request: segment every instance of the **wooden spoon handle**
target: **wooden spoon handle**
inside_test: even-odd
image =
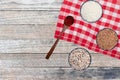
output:
[[[55,48],[59,41],[59,37],[55,42],[53,46],[52,46],[50,50],[47,54],[46,59],[50,59],[49,58],[53,52]]]
[[[67,28],[65,25],[61,32],[59,36],[52,47],[51,48],[49,52],[47,54],[46,59],[50,59],[49,58],[53,52],[55,48],[58,43],[60,38],[61,38],[62,34]]]

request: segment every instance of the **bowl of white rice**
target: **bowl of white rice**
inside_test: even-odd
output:
[[[101,4],[95,0],[89,0],[85,2],[84,2],[81,7],[80,12],[80,14],[83,20],[89,22],[89,23],[93,23],[99,20],[102,16],[103,10]]]

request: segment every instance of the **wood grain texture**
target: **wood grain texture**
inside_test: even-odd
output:
[[[69,53],[61,54],[62,53],[54,54],[53,52],[53,54],[49,60],[46,60],[45,57],[46,54],[42,53],[38,54],[38,53],[31,54],[27,53],[29,54],[26,53],[22,54],[18,53],[20,54],[14,54],[10,53],[12,54],[0,54],[0,68],[25,68],[23,67],[28,68],[34,68],[32,67],[37,68],[53,68],[57,67],[57,68],[61,67],[66,68],[70,68],[68,61],[68,57]],[[100,54],[94,53],[96,54],[92,54],[91,52],[92,60],[90,68],[91,67],[119,67],[120,65],[120,61],[118,59],[114,59],[108,56]]]
[[[59,10],[63,1],[64,0],[0,0],[0,10]]]
[[[99,53],[95,53],[95,52],[89,50],[89,53],[90,51],[92,57],[92,61],[90,67],[85,71],[76,71],[71,68],[68,63],[68,56],[71,50],[75,49],[73,48],[82,47],[65,41],[60,41],[58,45],[50,59],[51,60],[46,60],[45,57],[46,53],[47,53],[54,42],[55,41],[54,36],[54,32],[56,27],[57,17],[58,17],[60,8],[63,1],[64,0],[0,0],[0,80],[119,80],[120,78],[119,73],[120,75],[120,62],[119,60]]]
[[[19,25],[20,24],[13,25],[9,25],[11,24],[7,25],[9,24],[5,25],[0,25],[0,39],[2,40],[6,40],[10,39],[13,40],[13,39],[17,40],[21,39],[26,40],[30,40],[35,39],[33,40],[37,39],[35,40],[42,39],[47,39],[45,40],[49,39],[47,40],[52,39],[54,38],[54,33],[56,28],[56,24],[33,24],[29,25],[31,24],[25,24],[27,25],[23,24]]]
[[[47,53],[51,47],[54,42],[53,38],[49,39],[43,39],[39,40],[41,39],[35,40],[0,40],[0,53]],[[67,53],[74,49],[74,48],[78,47],[78,46],[68,42],[60,41],[60,42],[54,52],[55,53]]]
[[[14,68],[8,69],[10,68],[4,68],[3,70],[2,68],[1,74],[5,74],[0,77],[4,80],[6,78],[7,78],[6,80],[10,79],[13,80],[29,80],[27,79],[34,80],[69,80],[67,79],[72,80],[119,80],[120,76],[119,77],[120,71],[120,69],[118,68],[91,68],[83,72],[84,71],[76,71],[70,68],[48,68],[50,69],[46,68]]]
[[[28,24],[30,25],[25,24],[19,25],[21,24],[18,24],[14,25],[1,25],[0,28],[0,44],[1,50],[0,48],[0,53],[38,53],[42,52],[43,53],[47,53],[53,44],[56,39],[54,39],[54,35],[56,24],[50,24],[52,25],[46,24]],[[71,50],[75,48],[80,47],[80,46],[74,44],[69,42],[64,41],[60,41],[55,50],[54,53],[67,53],[71,51]],[[88,50],[92,53],[94,52],[92,51]],[[8,46],[5,46],[6,45]]]
[[[57,19],[59,11],[0,11],[0,24],[55,24],[57,21]]]

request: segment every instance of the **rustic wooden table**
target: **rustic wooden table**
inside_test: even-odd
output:
[[[84,72],[80,71],[76,71],[70,68],[69,64],[68,63],[68,54],[71,50],[80,46],[64,41],[60,41],[60,42],[50,59],[51,60],[46,60],[45,57],[46,53],[47,53],[54,42],[56,40],[52,37],[54,36],[55,27],[60,8],[63,0],[0,0],[0,80],[106,80],[104,79],[113,80],[120,80],[120,60],[101,54],[90,51],[92,58],[92,62],[90,67],[85,71]]]

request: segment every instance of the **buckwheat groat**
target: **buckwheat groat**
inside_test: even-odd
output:
[[[117,44],[118,42],[118,38],[117,34],[114,30],[107,28],[104,29],[100,31],[99,32],[97,35],[97,43],[100,48],[104,50],[110,50],[114,48]]]

